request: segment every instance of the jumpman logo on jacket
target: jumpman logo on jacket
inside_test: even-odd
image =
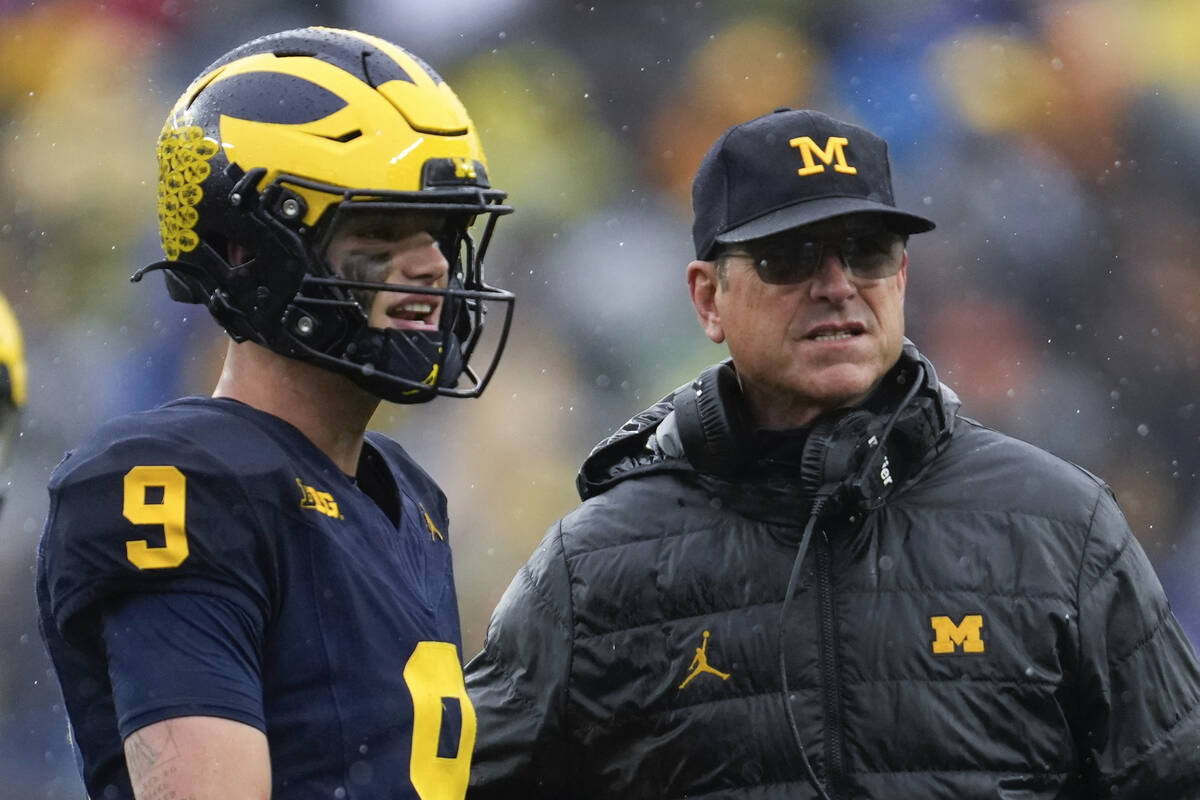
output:
[[[677,689],[682,690],[686,685],[699,675],[703,673],[709,673],[726,680],[730,677],[729,673],[722,672],[709,665],[706,652],[710,631],[703,631],[702,645],[695,650],[695,655],[689,667],[690,672]]]

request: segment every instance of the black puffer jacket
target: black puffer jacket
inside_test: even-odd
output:
[[[1200,798],[1200,668],[1146,558],[1107,488],[1088,472],[956,415],[958,400],[942,386],[937,401],[943,425],[884,506],[864,515],[846,511],[821,519],[782,630],[790,702],[806,756],[831,798],[982,800],[986,798]],[[585,502],[553,527],[514,580],[495,612],[484,649],[467,667],[467,685],[479,719],[470,798],[817,798],[810,784],[783,703],[779,657],[781,603],[811,501],[798,492],[785,460],[757,465],[744,480],[724,481],[692,471],[673,437],[670,404],[666,400],[636,418],[593,452],[580,475]]]

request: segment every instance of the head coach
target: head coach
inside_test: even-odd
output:
[[[1200,798],[1200,666],[1108,485],[1076,465],[971,420],[903,330],[909,235],[930,231],[933,223],[894,204],[886,142],[863,128],[812,111],[782,109],[726,130],[703,159],[693,185],[695,260],[686,267],[690,293],[706,336],[728,346],[730,357],[636,416],[591,451],[577,478],[582,504],[551,528],[496,608],[483,649],[466,671],[479,729],[469,796],[608,798],[1047,798]]]

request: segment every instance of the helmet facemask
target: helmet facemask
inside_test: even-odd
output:
[[[420,403],[438,396],[479,397],[494,372],[510,330],[514,295],[487,285],[482,276],[482,259],[498,215],[508,210],[499,206],[487,211],[478,249],[470,230],[478,208],[465,209],[459,202],[426,203],[416,212],[412,202],[394,203],[375,195],[369,199],[347,200],[333,207],[313,238],[319,242],[309,252],[310,267],[302,277],[298,292],[285,311],[282,332],[291,353],[343,373],[374,394],[396,403]],[[405,281],[386,260],[370,264],[360,251],[357,258],[344,259],[340,269],[331,263],[330,245],[339,232],[367,220],[385,220],[389,218],[416,224],[414,229],[432,237],[447,266],[439,280]],[[497,335],[489,342],[487,362],[479,371],[470,362],[481,342],[485,317],[498,304],[503,315]],[[381,323],[378,306],[393,297],[406,300],[405,309],[417,309],[409,320],[395,321],[389,312]],[[386,257],[390,250],[380,241],[377,253]],[[432,313],[420,316],[425,297]],[[459,388],[460,378],[465,376],[469,385]]]

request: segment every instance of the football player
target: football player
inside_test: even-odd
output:
[[[27,382],[23,343],[20,327],[8,301],[0,294],[0,476],[5,473],[12,457],[12,449],[17,433],[17,422],[26,400]],[[0,485],[0,509],[2,509],[5,495]]]
[[[477,132],[456,95],[426,63],[395,44],[354,31],[310,27],[258,38],[221,57],[192,83],[169,114],[158,141],[158,214],[165,259],[138,272],[162,271],[174,300],[204,304],[232,339],[215,391],[110,421],[63,459],[50,478],[50,510],[39,552],[37,584],[44,639],[57,672],[91,798],[450,798],[465,794],[476,720],[462,683],[460,634],[444,493],[398,444],[365,428],[381,399],[401,403],[480,395],[496,367],[511,318],[513,295],[483,283],[482,259],[506,194],[491,188]],[[498,343],[477,349],[487,307],[500,311]],[[486,364],[472,366],[472,355],[487,349]]]

